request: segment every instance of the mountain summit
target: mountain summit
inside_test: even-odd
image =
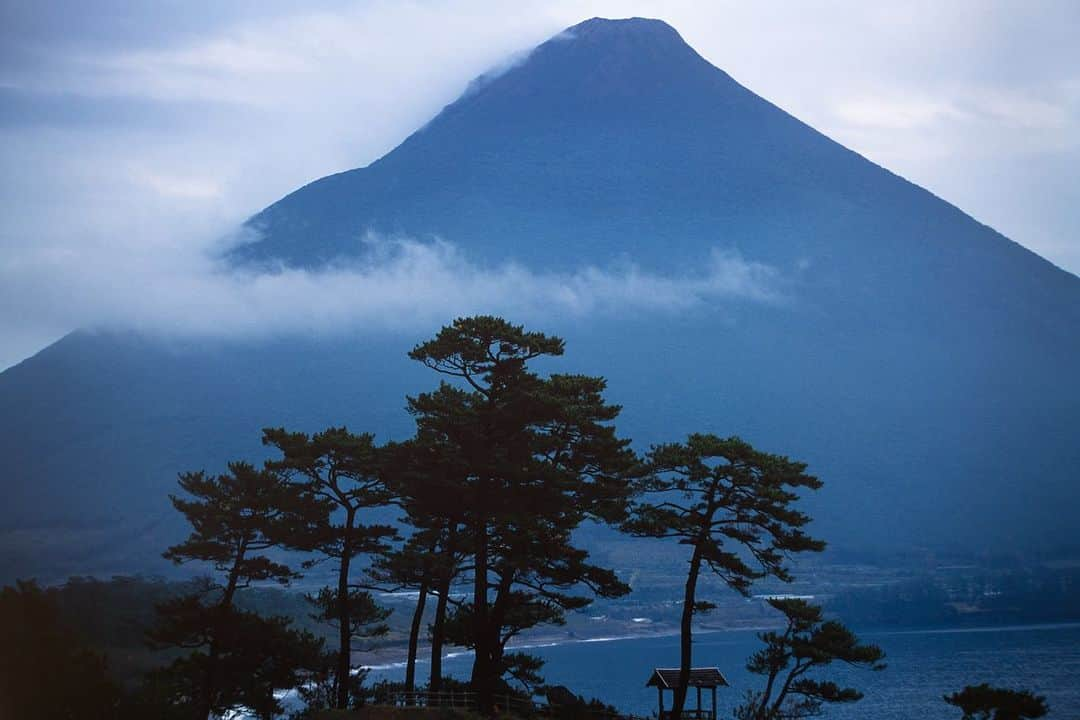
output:
[[[642,448],[696,431],[741,435],[758,447],[804,460],[827,484],[813,501],[814,531],[839,548],[1045,548],[1076,544],[1080,410],[1080,281],[931,194],[843,147],[748,90],[700,57],[666,23],[637,19],[585,21],[550,39],[513,65],[488,74],[390,153],[366,167],[322,178],[274,203],[248,221],[260,239],[232,251],[235,265],[319,268],[332,261],[364,256],[367,233],[446,240],[482,266],[512,261],[542,273],[625,263],[689,282],[716,252],[765,269],[781,290],[772,301],[702,302],[679,314],[626,311],[584,318],[547,318],[537,329],[567,337],[566,369],[607,375],[612,400],[626,405],[620,428]],[[8,494],[0,519],[11,557],[0,559],[0,571],[31,573],[16,548],[48,547],[75,572],[93,571],[70,548],[113,559],[109,571],[129,570],[133,551],[164,546],[177,530],[166,497],[181,469],[222,467],[227,459],[260,456],[259,428],[281,424],[310,431],[341,424],[399,438],[411,432],[401,399],[432,381],[404,359],[415,333],[290,339],[215,347],[196,341],[183,350],[143,337],[76,333],[0,376],[0,452],[6,460]]]
[[[561,32],[510,67],[479,79],[459,98],[390,153],[369,166],[319,179],[266,208],[249,222],[261,239],[232,251],[234,263],[313,267],[366,252],[362,237],[371,232],[426,239],[439,236],[485,262],[512,260],[545,269],[571,269],[629,258],[653,269],[674,271],[700,265],[712,247],[725,247],[782,269],[811,268],[821,299],[841,308],[886,302],[899,314],[929,300],[934,316],[942,305],[970,311],[983,302],[995,307],[1020,300],[997,292],[973,297],[1004,281],[1024,284],[1023,296],[1062,292],[1076,298],[1076,279],[988,229],[937,198],[850,151],[747,90],[692,50],[672,27],[660,21],[636,18],[625,20],[591,19]],[[1074,301],[1061,311],[1080,324],[1080,313]]]
[[[263,239],[233,252],[236,263],[281,262],[307,268],[363,252],[358,239],[369,231],[443,237],[487,259],[512,259],[566,267],[628,255],[650,263],[697,262],[703,234],[713,240],[722,229],[729,243],[762,242],[762,220],[778,208],[762,206],[761,199],[791,185],[800,194],[815,186],[824,165],[848,164],[844,174],[859,173],[859,159],[755,95],[703,59],[664,22],[634,18],[629,20],[590,20],[570,28],[536,48],[517,64],[476,80],[463,95],[393,151],[370,166],[317,180],[271,206],[250,221]]]
[[[542,99],[564,109],[585,103],[611,115],[627,108],[618,102],[632,102],[637,113],[643,109],[641,105],[665,98],[672,101],[687,100],[723,78],[731,81],[694,51],[670,25],[658,20],[639,18],[620,20],[595,18],[571,27],[536,48],[518,65],[489,82],[480,79],[480,85],[492,96]],[[469,100],[469,93],[455,106]]]

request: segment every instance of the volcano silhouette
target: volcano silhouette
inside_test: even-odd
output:
[[[458,100],[369,167],[321,178],[275,203],[248,221],[258,240],[233,249],[227,261],[245,271],[284,266],[312,269],[365,256],[369,234],[450,242],[479,264],[517,263],[540,273],[625,263],[672,278],[691,278],[717,254],[766,271],[764,289],[692,304],[678,313],[641,310],[545,319],[529,326],[566,337],[568,350],[558,368],[607,376],[611,399],[626,406],[619,427],[639,448],[699,431],[741,435],[759,448],[806,460],[827,486],[807,503],[818,533],[840,549],[876,551],[913,548],[1048,549],[1075,544],[1080,448],[1080,281],[929,193],[841,146],[753,93],[703,59],[665,22],[638,19],[585,21],[548,40],[512,66],[476,79]],[[428,333],[382,331],[244,342],[164,341],[129,333],[74,333],[0,376],[0,436],[9,498],[0,512],[5,575],[46,565],[59,571],[128,569],[157,554],[180,530],[166,497],[179,470],[222,467],[227,458],[262,458],[259,428],[275,424],[313,431],[335,423],[400,439],[411,433],[403,398],[436,382],[404,354]]]

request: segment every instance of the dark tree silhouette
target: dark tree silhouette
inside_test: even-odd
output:
[[[503,658],[507,641],[523,629],[541,622],[559,622],[565,610],[583,607],[590,599],[572,594],[571,589],[582,584],[601,596],[615,597],[629,591],[610,571],[590,563],[586,552],[573,544],[572,533],[587,517],[614,518],[624,511],[627,492],[626,473],[636,465],[633,454],[611,425],[620,408],[603,403],[604,379],[563,374],[542,378],[528,368],[530,360],[563,354],[563,340],[526,330],[499,318],[483,316],[456,320],[433,339],[414,348],[410,356],[457,383],[443,382],[436,391],[409,398],[409,408],[417,420],[418,434],[439,448],[444,461],[461,470],[456,507],[463,508],[464,541],[468,543],[473,579],[472,601],[454,614],[470,621],[459,639],[476,650],[471,681],[483,712],[492,712],[492,692],[506,665]]]
[[[962,720],[1021,720],[1027,718],[1039,718],[1048,714],[1049,708],[1044,697],[1035,695],[1027,690],[1014,690],[990,686],[986,683],[975,686],[967,686],[960,691],[944,697],[945,702],[962,710]]]
[[[370,572],[371,578],[385,591],[393,592],[412,587],[417,591],[417,601],[411,620],[408,642],[404,690],[411,693],[415,688],[416,661],[423,619],[435,571],[437,543],[435,539],[430,539],[424,534],[416,533],[408,539],[402,547],[377,558]]]
[[[353,617],[354,609],[365,613],[374,601],[351,582],[351,564],[360,555],[385,553],[391,548],[387,542],[397,537],[397,530],[390,525],[365,522],[364,513],[393,503],[395,499],[383,476],[384,453],[375,444],[372,434],[353,434],[341,426],[314,435],[271,428],[264,429],[263,443],[276,447],[282,454],[282,458],[268,463],[268,467],[289,477],[305,496],[321,503],[326,512],[313,531],[292,542],[292,547],[313,552],[336,563],[337,582],[330,595],[319,593],[317,607],[321,618],[334,614],[339,637],[336,667],[335,708],[344,709],[350,705],[352,640],[358,628],[363,629],[377,620],[368,615],[357,619]],[[330,596],[336,601],[333,609],[325,604]]]
[[[308,532],[325,511],[320,502],[301,493],[281,475],[267,468],[258,469],[246,462],[232,462],[226,475],[209,476],[203,472],[183,473],[178,481],[186,496],[170,496],[174,506],[185,515],[193,529],[187,540],[168,549],[163,555],[178,564],[193,561],[208,563],[225,578],[221,584],[208,578],[198,591],[159,604],[157,625],[147,633],[154,646],[188,649],[191,653],[175,661],[169,669],[178,688],[188,685],[185,692],[194,708],[194,716],[201,719],[244,705],[264,714],[276,707],[272,690],[294,680],[320,646],[313,636],[291,630],[286,618],[265,618],[235,609],[235,592],[253,582],[270,581],[286,584],[297,575],[290,567],[267,556],[265,552]],[[260,659],[252,654],[252,648],[265,648],[270,642],[277,652],[273,657]]]
[[[283,616],[264,617],[249,611],[206,604],[196,596],[185,596],[163,605],[163,621],[150,633],[151,641],[159,647],[187,648],[193,651],[174,661],[167,667],[152,674],[152,685],[166,689],[167,706],[195,706],[194,715],[202,720],[208,689],[212,694],[208,703],[215,717],[244,708],[260,718],[271,718],[283,712],[274,690],[295,687],[303,683],[319,666],[323,651],[323,641],[307,632],[298,632],[291,627],[291,619]],[[213,685],[207,686],[206,677],[213,678]]]
[[[428,689],[434,693],[441,689],[441,656],[445,635],[444,627],[450,600],[450,589],[454,579],[466,570],[464,544],[461,540],[466,510],[461,492],[466,472],[452,462],[455,455],[432,438],[420,435],[407,442],[388,447],[387,476],[407,515],[401,520],[413,528],[413,534],[401,548],[376,560],[371,572],[373,580],[388,589],[412,588],[418,591],[418,601],[411,620],[404,689],[412,692],[416,682],[416,656],[429,594],[436,598],[433,622],[429,628],[431,637],[431,673]]]
[[[696,601],[698,579],[703,566],[715,573],[730,587],[745,595],[754,581],[769,576],[789,582],[790,574],[784,563],[791,553],[824,550],[824,542],[808,536],[801,530],[811,519],[793,507],[799,488],[818,489],[822,482],[805,473],[806,465],[780,456],[760,452],[738,438],[722,439],[713,435],[693,434],[685,442],[655,446],[648,455],[652,474],[641,483],[639,500],[634,503],[630,519],[622,527],[629,533],[643,537],[674,538],[692,548],[681,615],[680,683],[675,689],[671,713],[677,718],[684,707],[692,659],[692,623],[695,612],[707,611],[713,605]]]
[[[0,718],[87,718],[103,720],[114,717],[121,699],[121,690],[108,676],[105,658],[83,646],[74,630],[62,622],[52,595],[31,581],[18,581],[15,586],[4,587],[0,592]]]
[[[237,590],[257,581],[271,581],[286,585],[298,575],[291,568],[268,557],[264,552],[305,534],[325,510],[322,505],[300,493],[281,475],[268,468],[258,469],[246,462],[231,462],[228,473],[214,477],[200,471],[180,474],[179,484],[187,496],[169,495],[174,507],[186,516],[193,529],[187,540],[166,550],[162,556],[178,564],[194,561],[206,562],[226,577],[218,604],[231,607]]]
[[[766,647],[755,653],[747,663],[748,671],[766,677],[764,690],[749,693],[745,703],[736,709],[736,720],[791,720],[818,716],[825,703],[849,703],[861,700],[862,694],[858,690],[821,679],[815,673],[835,662],[875,670],[884,670],[884,652],[877,645],[861,644],[853,632],[838,621],[824,620],[821,608],[799,599],[773,599],[768,602],[785,616],[786,626],[782,632],[767,632],[759,634]]]

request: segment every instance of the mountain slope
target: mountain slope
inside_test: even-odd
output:
[[[861,158],[756,96],[698,56],[669,26],[654,20],[593,20],[578,25],[539,47],[520,64],[491,79],[478,79],[470,90],[392,152],[370,166],[317,180],[269,207],[250,221],[264,239],[233,252],[237,263],[280,260],[308,268],[362,252],[361,238],[368,232],[445,237],[488,261],[511,259],[546,268],[601,264],[625,255],[650,268],[682,268],[701,259],[703,249],[715,244],[740,248],[756,259],[784,266],[794,258],[813,267],[818,283],[847,298],[861,284],[911,297],[948,273],[960,301],[965,288],[1006,280],[1025,284],[1028,293],[1057,301],[1059,292],[1077,298],[1076,278],[988,230],[934,196]],[[874,275],[863,280],[851,277],[854,269]],[[1074,302],[1069,317],[1080,318]]]
[[[677,314],[637,310],[594,317],[548,317],[536,324],[569,340],[562,368],[607,375],[613,399],[626,405],[621,428],[642,447],[698,430],[740,434],[764,448],[806,459],[828,485],[812,503],[820,532],[842,548],[944,546],[1031,548],[1075,544],[1080,415],[1080,281],[934,196],[844,148],[750,92],[697,55],[672,28],[655,20],[596,20],[572,27],[497,75],[478,79],[459,100],[373,165],[314,181],[251,218],[260,240],[233,250],[231,262],[244,267],[287,265],[309,268],[364,255],[366,233],[448,240],[480,264],[514,261],[544,272],[631,261],[648,271],[690,278],[716,250],[771,267],[779,301],[717,299]],[[400,437],[409,431],[402,398],[435,382],[403,355],[425,332],[185,346],[129,336],[76,334],[0,376],[0,452],[4,453],[11,499],[0,515],[6,568],[31,567],[28,547],[44,538],[100,537],[105,566],[126,566],[157,551],[176,526],[165,497],[180,469],[218,466],[233,455],[259,456],[258,428],[282,423],[312,429],[339,422]]]

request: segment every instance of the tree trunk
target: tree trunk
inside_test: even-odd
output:
[[[474,625],[473,629],[475,652],[471,681],[472,689],[476,693],[479,712],[485,715],[491,715],[493,711],[493,686],[491,680],[489,631],[488,604],[488,543],[486,519],[479,519],[475,547],[474,592],[473,605]]]
[[[501,677],[497,669],[502,667],[506,640],[500,635],[506,621],[506,607],[510,599],[510,593],[515,577],[513,570],[503,570],[498,573],[499,580],[495,595],[495,600],[491,608],[489,625],[490,631],[489,643],[490,653],[489,665],[493,691],[495,682]]]
[[[405,679],[405,691],[411,693],[415,688],[415,676],[417,652],[420,632],[422,625],[423,614],[425,609],[427,595],[429,590],[429,579],[426,575],[419,587],[419,593],[410,628],[408,651]]]
[[[195,716],[198,720],[208,720],[211,716],[218,685],[218,658],[219,652],[218,639],[225,616],[232,607],[233,601],[240,579],[240,568],[246,556],[246,541],[242,541],[236,549],[237,554],[231,567],[221,599],[213,609],[213,624],[210,641],[207,651],[207,657],[201,697],[197,700]]]
[[[355,517],[355,509],[348,508],[342,532],[342,542],[337,591],[339,634],[339,647],[336,676],[336,695],[335,708],[344,710],[348,707],[351,664],[351,631],[349,597],[349,574],[352,551],[351,544],[351,533]]]
[[[196,720],[209,720],[213,707],[213,695],[216,691],[216,677],[217,657],[218,653],[215,640],[211,639],[207,654],[207,660],[202,691],[198,701],[194,716]]]
[[[442,671],[442,652],[444,637],[444,626],[450,588],[450,581],[451,577],[449,572],[444,572],[440,578],[438,587],[436,591],[438,598],[431,633],[431,669],[429,683],[429,691],[436,692],[441,691]]]
[[[701,563],[701,554],[700,545],[696,545],[690,563],[690,568],[685,588],[681,621],[681,636],[679,684],[674,688],[671,713],[674,720],[678,720],[681,716],[685,703],[692,664],[692,625],[697,584]]]

